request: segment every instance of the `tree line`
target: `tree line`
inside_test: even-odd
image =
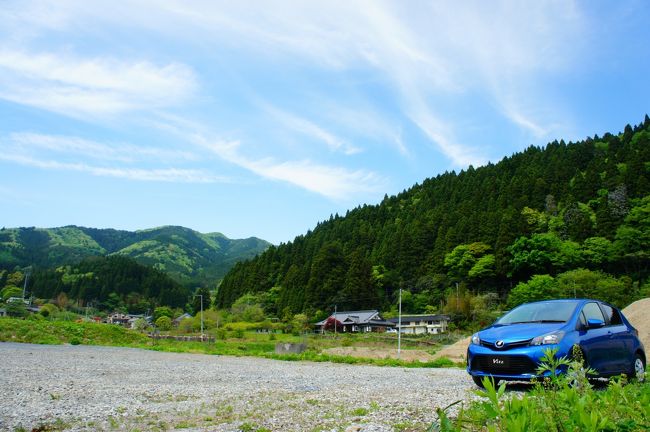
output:
[[[29,296],[42,299],[55,299],[62,294],[81,305],[91,305],[96,308],[108,311],[122,310],[134,313],[143,313],[157,306],[168,306],[174,308],[185,307],[190,298],[190,290],[170,277],[163,271],[137,263],[134,259],[119,255],[113,255],[106,257],[99,256],[86,258],[75,264],[61,266],[53,269],[35,268],[28,277],[27,290]]]

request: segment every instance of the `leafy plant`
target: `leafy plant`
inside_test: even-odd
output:
[[[437,408],[438,421],[431,425],[429,431],[443,432],[460,431],[545,431],[633,431],[650,429],[650,385],[642,383],[627,384],[625,377],[610,380],[608,387],[601,391],[594,390],[587,379],[594,371],[584,366],[582,356],[578,346],[574,348],[570,359],[557,358],[554,350],[548,350],[538,371],[547,375],[543,381],[535,384],[532,390],[522,395],[509,394],[504,383],[497,388],[491,380],[486,378],[483,382],[485,389],[476,392],[481,399],[470,403],[467,408],[462,407],[456,418],[450,418],[447,413],[450,407],[459,403],[457,402],[443,409]],[[565,374],[558,374],[563,368],[567,368]]]

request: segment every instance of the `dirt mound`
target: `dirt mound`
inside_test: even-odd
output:
[[[465,362],[466,358],[467,348],[470,342],[470,337],[462,339],[455,343],[451,345],[447,346],[443,348],[439,351],[435,353],[434,358],[446,357],[452,361],[456,363],[460,363]]]
[[[625,316],[636,329],[638,330],[640,339],[645,346],[646,354],[650,353],[650,298],[639,300],[631,304],[624,309],[622,311]]]

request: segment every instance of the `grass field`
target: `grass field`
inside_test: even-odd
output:
[[[8,318],[0,318],[0,341],[41,344],[79,344],[130,347],[161,351],[218,355],[253,356],[292,361],[306,360],[311,361],[356,364],[370,364],[384,366],[417,367],[454,367],[454,363],[444,358],[433,361],[406,361],[388,358],[365,358],[346,355],[334,355],[322,353],[327,348],[346,346],[356,346],[377,349],[396,349],[396,341],[394,337],[375,334],[343,335],[317,335],[313,334],[299,336],[277,333],[259,333],[250,331],[227,332],[211,343],[170,340],[153,340],[143,333],[110,324],[62,321],[28,320]],[[300,354],[275,355],[275,347],[278,342],[299,343],[307,343],[307,350]],[[429,340],[404,338],[401,345],[404,350],[418,348],[433,352],[441,346]]]

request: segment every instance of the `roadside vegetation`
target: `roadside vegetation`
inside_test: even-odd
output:
[[[547,378],[535,383],[530,391],[514,394],[506,390],[505,382],[497,387],[492,380],[485,378],[483,382],[485,389],[475,391],[481,399],[471,402],[468,407],[462,407],[455,418],[448,417],[447,410],[460,402],[455,403],[443,409],[437,408],[439,420],[429,428],[429,432],[496,431],[530,432],[565,431],[635,431],[650,430],[650,384],[633,379],[630,383],[625,375],[595,385],[590,380],[593,371],[585,367],[579,349],[574,350],[573,361],[555,357],[554,352],[549,350],[538,370],[539,374],[548,374]],[[566,375],[556,373],[562,367],[568,367]]]
[[[453,362],[444,358],[429,362],[399,360],[392,358],[379,359],[327,354],[323,350],[341,345],[348,346],[373,347],[377,349],[396,351],[396,337],[364,334],[366,335],[340,335],[336,337],[316,334],[266,333],[242,329],[250,323],[234,323],[219,331],[205,332],[210,336],[217,336],[216,340],[209,342],[191,341],[168,339],[151,339],[145,332],[129,329],[116,325],[87,322],[55,321],[32,317],[27,319],[0,318],[0,342],[11,342],[45,344],[98,345],[140,348],[159,351],[238,356],[252,356],[291,361],[305,360],[309,361],[408,367],[445,367],[454,366]],[[300,354],[275,354],[275,345],[280,342],[291,343],[306,343],[307,350]],[[431,353],[437,350],[442,344],[432,344],[415,338],[402,340],[404,350],[426,347]],[[169,334],[179,334],[177,330]],[[447,342],[447,337],[440,342]]]

